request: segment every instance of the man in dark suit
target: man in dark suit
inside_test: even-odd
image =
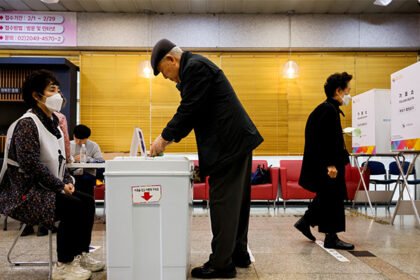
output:
[[[349,83],[352,78],[347,72],[333,74],[329,76],[323,88],[328,99],[315,108],[308,118],[305,130],[305,147],[299,184],[306,189],[316,192],[316,196],[301,219],[294,226],[312,241],[316,241],[310,230],[310,226],[318,225],[319,231],[326,234],[324,248],[331,248],[349,250],[354,249],[354,245],[344,242],[338,238],[337,233],[345,230],[345,220],[344,201],[347,197],[345,178],[345,166],[349,161],[349,155],[345,147],[340,118],[340,114],[344,115],[339,106],[348,104],[351,99]]]
[[[235,267],[248,267],[251,263],[247,248],[247,240],[250,206],[250,181],[252,158],[252,152],[263,140],[257,129],[241,104],[232,87],[222,70],[206,58],[200,55],[185,52],[168,40],[162,38],[153,48],[151,62],[155,75],[162,73],[165,78],[175,82],[178,89],[181,93],[181,101],[176,113],[153,143],[150,152],[152,156],[159,155],[171,142],[178,142],[185,137],[194,129],[198,150],[200,172],[201,176],[210,175],[210,212],[213,237],[211,245],[213,250],[208,261],[203,266],[192,269],[191,276],[198,278],[233,278],[237,275]]]

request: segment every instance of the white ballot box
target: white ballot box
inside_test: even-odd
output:
[[[106,231],[107,257],[107,280],[186,280],[189,267],[190,245],[190,231],[192,203],[191,180],[192,165],[186,157],[165,157],[156,158],[134,157],[118,157],[106,162],[106,207],[107,227]]]
[[[373,89],[355,96],[352,99],[352,127],[361,129],[361,136],[352,136],[353,153],[363,153],[367,154],[388,153],[391,151],[391,142],[390,138],[391,132],[391,112],[390,89]]]

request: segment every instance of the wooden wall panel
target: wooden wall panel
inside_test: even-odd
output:
[[[222,67],[243,105],[263,136],[265,140],[255,152],[257,154],[277,154],[280,150],[287,151],[287,142],[286,138],[279,138],[278,134],[287,130],[287,109],[287,101],[285,93],[281,94],[279,73],[281,65],[286,61],[285,56],[272,55],[268,56],[248,55],[222,55]]]
[[[346,71],[354,76],[351,85],[351,94],[355,95],[371,88],[389,88],[389,77],[390,73],[416,62],[416,53],[356,53],[352,52],[334,53],[293,53],[292,58],[298,62],[300,69],[300,75],[297,79],[289,80],[282,77],[282,67],[288,58],[288,54],[268,53],[229,53],[208,53],[204,54],[221,67],[232,84],[238,96],[265,139],[264,143],[254,153],[258,155],[285,155],[302,154],[304,145],[304,129],[308,115],[320,103],[326,98],[323,89],[326,78],[332,73]],[[110,103],[123,110],[113,110],[114,114],[122,114],[121,117],[109,118],[109,122],[105,125],[103,120],[92,120],[92,123],[97,123],[102,134],[98,135],[104,150],[113,151],[127,147],[128,140],[121,140],[121,136],[131,138],[131,124],[138,120],[150,141],[159,135],[162,129],[175,113],[181,97],[174,84],[159,76],[150,81],[136,76],[136,65],[140,61],[125,61],[122,56],[115,56],[114,60],[109,62],[94,61],[91,70],[96,73],[88,73],[83,63],[83,74],[97,80],[102,75],[114,69],[118,69],[118,76],[112,75],[113,81],[120,81],[125,88],[138,87],[137,92],[142,91],[145,98],[140,99],[138,95],[128,101],[127,105],[114,103],[118,96],[106,91],[118,91],[108,77],[102,82],[98,93],[100,97],[107,96]],[[193,131],[188,137],[168,148],[168,152],[193,153],[197,151]],[[346,116],[342,120],[343,127],[351,126],[351,106],[342,108]],[[129,113],[134,103],[139,103],[143,112],[151,112],[151,119],[149,114]],[[108,129],[113,130],[115,125],[120,132],[111,137],[105,137]],[[82,103],[91,102],[88,96],[82,95]],[[345,136],[347,146],[351,148],[351,138]],[[137,118],[131,118],[125,114],[135,114]],[[134,85],[129,79],[137,81]],[[82,92],[87,88],[83,84]],[[82,116],[88,111],[82,110]],[[83,78],[83,83],[88,82]]]
[[[145,55],[121,54],[98,54],[86,53],[82,55],[82,66],[80,86],[80,115],[81,123],[88,125],[92,130],[92,139],[98,142],[104,152],[120,152],[129,150],[134,128],[139,126],[143,131],[145,137],[150,136],[150,106],[149,83],[148,79],[140,78],[138,74],[138,67],[140,62],[149,58]]]
[[[324,91],[324,84],[327,78],[333,73],[345,71],[354,75],[354,55],[350,53],[313,53],[311,54],[297,54],[292,57],[300,67],[300,74],[297,79],[289,80],[285,79],[284,81],[287,85],[288,99],[289,104],[288,117],[289,128],[287,137],[288,143],[288,154],[302,154],[304,146],[304,130],[308,116],[313,111],[315,107],[326,99]],[[348,126],[346,121],[351,120],[351,113],[347,114],[348,108],[342,108],[347,117],[342,118],[343,123],[343,127]]]
[[[417,62],[417,52],[318,52],[292,53],[292,58],[298,62],[300,69],[300,77],[291,81],[282,77],[282,68],[288,57],[287,53],[264,52],[207,52],[202,54],[221,67],[232,84],[241,101],[265,139],[264,143],[255,151],[255,155],[285,155],[302,154],[304,145],[304,129],[308,115],[325,97],[323,86],[326,79],[331,73],[346,71],[353,75],[351,95],[356,95],[372,88],[390,88],[389,74]],[[81,121],[92,128],[92,139],[98,142],[104,152],[127,152],[129,148],[134,127],[141,127],[145,135],[147,144],[160,134],[162,130],[175,113],[180,101],[180,96],[175,84],[159,76],[152,79],[146,79],[139,76],[138,70],[140,62],[150,59],[150,53],[144,52],[75,51],[19,50],[0,50],[0,56],[18,55],[23,56],[56,56],[65,57],[81,67],[80,96]],[[168,148],[167,152],[196,153],[195,137],[193,131],[188,137]],[[346,117],[342,119],[343,127],[351,126],[351,106],[342,107]],[[346,145],[351,148],[351,138],[346,136]]]

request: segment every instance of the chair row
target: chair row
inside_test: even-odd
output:
[[[270,183],[264,184],[252,185],[251,190],[251,200],[266,200],[275,203],[278,197],[279,167],[271,167],[270,170]],[[198,183],[194,183],[193,190],[193,200],[200,200],[209,201],[209,191],[210,187],[209,183],[209,179],[210,178],[206,177],[205,182]],[[252,160],[252,172],[255,172],[258,166],[264,166],[266,169],[268,166],[267,160]],[[194,159],[194,165],[198,167],[198,161]]]
[[[280,160],[280,168],[276,167],[270,168],[270,183],[257,185],[252,185],[251,190],[251,200],[266,200],[275,203],[278,198],[282,198],[285,207],[288,200],[312,199],[315,197],[315,193],[306,190],[300,186],[298,182],[302,164],[302,160]],[[360,174],[357,168],[347,164],[346,169],[346,180],[348,199],[353,200],[360,181]],[[199,183],[194,183],[193,192],[193,196],[194,200],[200,200],[209,201],[209,191],[210,187],[207,176],[205,182]],[[253,160],[252,165],[252,173],[257,169],[258,165],[267,167],[268,165],[267,160]],[[368,189],[369,187],[369,171],[364,173],[364,179]],[[198,161],[194,161],[194,165],[198,165]],[[280,182],[280,192],[277,190]]]
[[[400,172],[398,167],[397,162],[394,161],[390,163],[387,171],[385,166],[382,162],[376,161],[368,161],[367,164],[368,170],[370,171],[370,175],[376,176],[383,175],[383,180],[377,177],[371,178],[370,182],[374,185],[376,190],[376,185],[385,185],[388,190],[391,184],[401,183],[402,179],[400,175]],[[415,168],[413,168],[409,174],[412,178],[407,180],[408,185],[415,185],[420,184],[420,179],[417,179],[416,174]],[[410,162],[405,161],[401,165],[404,174],[408,173]],[[362,165],[363,166],[367,165],[365,161]]]
[[[308,191],[302,187],[298,184],[302,164],[302,160],[281,160],[280,163],[280,197],[283,201],[284,207],[286,206],[286,201],[291,200],[308,199],[312,199],[315,197],[315,193]],[[360,174],[357,168],[352,166],[349,164],[345,167],[346,169],[345,178],[347,190],[347,194],[348,200],[353,200],[360,181]],[[369,190],[369,171],[366,171],[363,175],[366,186]],[[364,186],[360,186],[359,189],[362,190]]]

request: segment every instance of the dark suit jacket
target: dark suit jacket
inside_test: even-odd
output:
[[[299,184],[306,189],[316,192],[322,188],[329,184],[337,184],[341,189],[344,196],[346,192],[344,177],[345,164],[349,163],[349,155],[345,147],[340,118],[340,113],[343,114],[339,107],[339,103],[332,99],[327,99],[326,101],[317,106],[308,118],[305,130],[305,147]],[[330,179],[327,173],[327,166],[335,166],[338,171],[337,179]]]
[[[162,137],[166,140],[178,142],[185,137],[194,129],[198,150],[200,170],[200,174],[204,176],[220,170],[228,164],[241,157],[251,152],[264,140],[241,104],[232,87],[222,70],[206,58],[200,55],[184,52],[181,58],[179,74],[181,82],[177,86],[181,93],[181,102],[176,113],[163,130]]]

